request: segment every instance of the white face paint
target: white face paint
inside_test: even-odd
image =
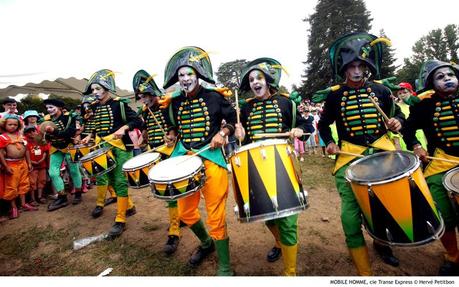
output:
[[[92,93],[99,101],[103,102],[110,97],[109,92],[105,90],[102,86],[96,83],[92,84],[91,85],[91,89]]]
[[[363,80],[364,80],[365,73],[367,69],[367,68],[364,62],[360,61],[354,61],[347,65],[345,72],[346,78],[347,81],[351,81],[352,82],[357,83]]]
[[[149,95],[150,94],[143,94],[139,93],[138,96],[140,97],[140,101],[145,105],[149,107],[151,107],[155,105],[157,105],[158,101],[158,97]]]
[[[458,88],[458,80],[454,72],[451,68],[447,67],[442,67],[444,68],[440,68],[434,72],[433,77],[433,81],[434,89],[438,92],[445,95],[450,95],[456,92]]]
[[[181,67],[178,71],[178,78],[180,86],[182,90],[189,94],[193,92],[197,89],[199,83],[198,82],[198,78],[196,73],[194,69],[190,67]]]
[[[249,83],[250,87],[256,98],[261,99],[266,99],[270,96],[270,92],[268,87],[264,73],[258,70],[252,70],[249,74]]]
[[[54,117],[55,116],[57,115],[58,111],[58,107],[55,106],[50,104],[47,104],[46,107],[46,109],[48,113],[49,114]]]

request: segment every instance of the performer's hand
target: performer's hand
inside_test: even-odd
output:
[[[123,126],[117,130],[117,131],[113,133],[113,138],[116,139],[120,139],[125,135],[126,131],[128,128],[128,126],[126,125],[124,126]]]
[[[401,123],[395,118],[390,118],[389,121],[386,122],[388,129],[394,132],[398,132],[401,128]]]
[[[49,133],[53,133],[54,132],[54,128],[51,126],[46,126],[45,129],[46,132]]]
[[[302,132],[304,131],[298,128],[292,128],[290,131],[290,136],[292,137],[299,138],[299,137],[303,136],[304,133]]]
[[[424,163],[428,163],[429,160],[427,158],[428,154],[426,150],[424,150],[420,144],[418,144],[414,146],[413,149],[414,154],[419,157],[420,160]]]
[[[241,123],[236,123],[235,126],[235,131],[234,135],[237,139],[243,141],[245,137],[245,130],[242,125]]]
[[[333,142],[332,142],[327,145],[326,150],[327,154],[331,155],[335,155],[335,154],[339,153],[340,149],[338,145],[337,145]]]
[[[217,133],[212,139],[210,143],[210,148],[212,149],[219,148],[225,144],[226,142],[226,135],[225,137],[223,136],[219,133]]]
[[[89,141],[91,140],[91,135],[89,135],[87,136],[79,142],[82,144],[86,144],[90,142]]]

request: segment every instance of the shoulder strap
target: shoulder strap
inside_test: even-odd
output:
[[[124,102],[120,101],[119,104],[120,102],[120,107],[121,115],[123,123],[124,125],[126,122],[126,116]]]
[[[297,111],[297,107],[296,103],[292,100],[291,99],[292,105],[292,127],[291,127],[292,129],[295,128],[296,124],[296,117]]]
[[[174,117],[172,108],[172,104],[170,104],[169,107],[169,117],[171,121],[173,126],[176,126],[176,122]]]

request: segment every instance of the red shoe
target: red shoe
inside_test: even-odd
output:
[[[80,190],[84,193],[87,193],[88,192],[88,188],[86,183],[85,182],[82,186],[82,190]]]
[[[22,208],[25,211],[36,211],[39,209],[27,203],[23,205]]]
[[[10,214],[9,218],[11,219],[15,219],[19,217],[19,213],[17,208],[12,208]]]

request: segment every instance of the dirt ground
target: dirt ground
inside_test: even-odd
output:
[[[80,205],[66,207],[54,212],[46,212],[46,205],[41,205],[39,212],[23,212],[19,219],[6,221],[0,224],[0,275],[72,275],[89,276],[96,275],[110,267],[114,268],[111,275],[129,276],[134,275],[171,276],[190,275],[210,276],[215,274],[216,266],[216,255],[214,254],[199,267],[192,269],[186,264],[191,253],[199,243],[188,228],[182,228],[182,236],[178,250],[173,256],[167,257],[161,252],[167,236],[167,210],[164,202],[154,198],[148,187],[140,190],[129,190],[137,206],[137,214],[128,218],[127,229],[122,237],[112,242],[103,241],[91,245],[77,251],[72,250],[72,240],[101,234],[108,231],[113,223],[115,212],[115,205],[106,206],[102,218],[92,219],[90,214],[95,205],[95,188],[89,191]],[[308,157],[302,165],[304,186],[309,193],[310,207],[299,215],[299,244],[297,264],[297,274],[304,276],[338,276],[357,275],[346,248],[340,221],[340,200],[333,183],[331,174],[332,160],[316,155]],[[266,255],[273,245],[273,238],[263,223],[239,223],[233,211],[234,201],[232,192],[230,192],[227,207],[228,228],[230,239],[231,261],[237,276],[275,276],[281,274],[283,266],[282,260],[272,263],[266,262]],[[366,242],[370,249],[370,258],[375,275],[382,276],[412,276],[435,275],[443,260],[440,241],[417,247],[394,247],[394,253],[400,260],[400,266],[396,268],[384,264],[377,256],[371,246],[372,240],[365,231]]]

